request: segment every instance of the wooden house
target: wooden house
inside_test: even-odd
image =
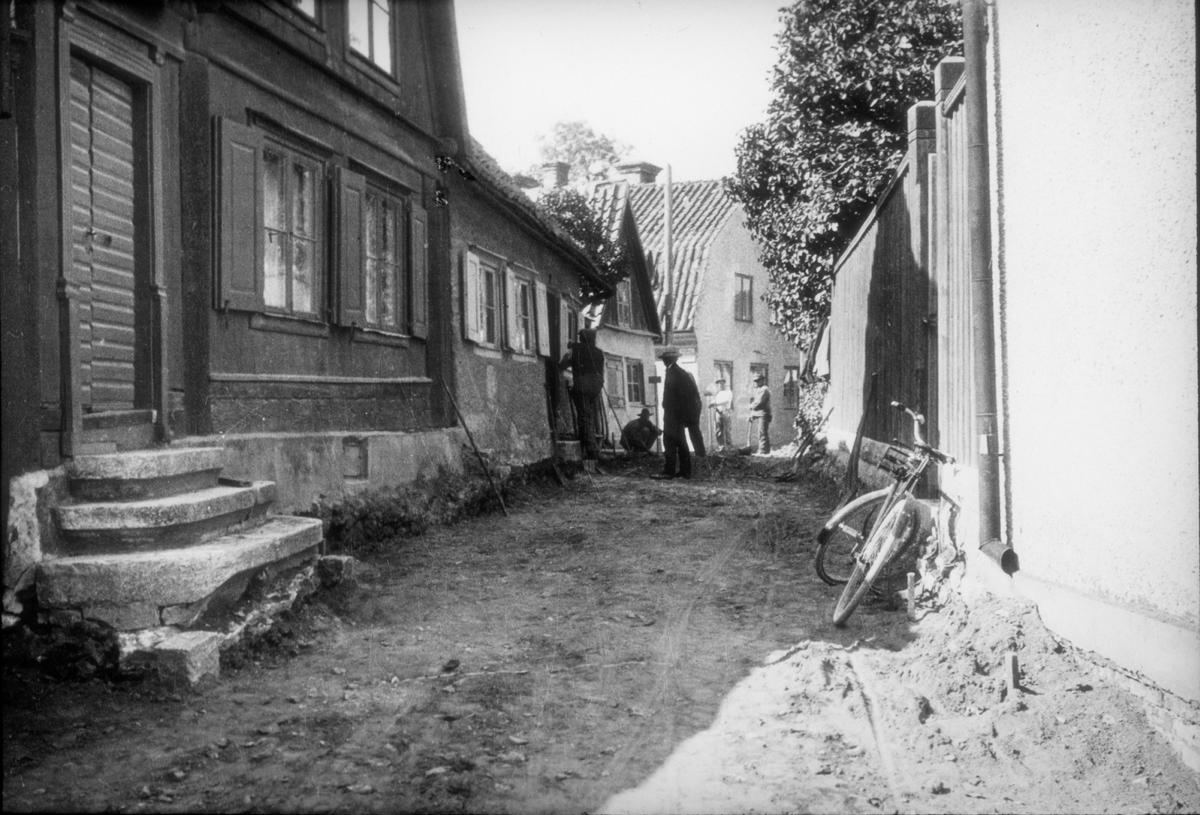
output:
[[[515,461],[549,455],[548,365],[579,307],[580,280],[595,273],[586,259],[497,180],[467,131],[452,1],[286,0],[132,3],[0,3],[0,187],[0,264],[3,268],[3,431],[5,626],[15,621],[31,592],[66,618],[90,616],[130,629],[195,618],[217,584],[278,561],[312,556],[320,539],[320,522],[277,514],[462,468],[463,435],[451,395],[482,444]],[[136,551],[163,580],[147,596],[131,596],[131,557]],[[228,537],[253,525],[272,534]]]

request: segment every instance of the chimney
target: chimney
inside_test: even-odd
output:
[[[650,184],[655,183],[661,168],[648,162],[637,162],[618,165],[617,170],[622,179],[630,183],[641,184]]]
[[[567,185],[570,166],[567,162],[550,162],[540,166],[542,173],[541,184],[544,189],[565,187]]]

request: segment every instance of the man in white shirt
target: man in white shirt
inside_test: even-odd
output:
[[[728,388],[725,378],[717,378],[710,390],[709,408],[712,413],[717,450],[723,450],[731,447],[731,433],[733,402],[733,392]]]

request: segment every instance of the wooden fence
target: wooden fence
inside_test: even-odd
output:
[[[911,441],[911,424],[889,405],[895,399],[927,415],[926,434],[930,441],[971,466],[974,462],[972,355],[966,197],[966,152],[961,59],[947,59],[937,67],[937,101],[920,103],[909,111],[909,148],[890,185],[835,268],[830,321],[830,403],[833,408],[833,431],[845,438],[853,435],[865,410],[864,435],[879,442]],[[868,404],[872,375],[876,380],[874,397]]]

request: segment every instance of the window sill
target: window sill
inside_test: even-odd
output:
[[[345,62],[354,74],[370,82],[391,94],[398,94],[400,90],[400,83],[396,76],[372,62],[368,56],[363,54],[347,44],[345,48]]]
[[[357,328],[352,331],[351,342],[380,345],[394,347],[409,347],[409,337],[376,329],[364,328]]]
[[[256,330],[269,331],[321,338],[327,338],[331,335],[329,325],[310,318],[286,316],[255,313],[250,316],[250,328]]]

